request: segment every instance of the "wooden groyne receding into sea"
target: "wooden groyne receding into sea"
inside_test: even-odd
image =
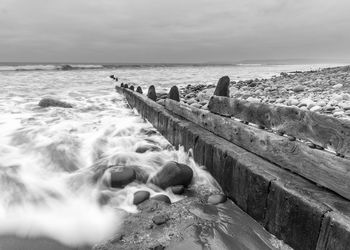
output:
[[[193,157],[198,164],[204,165],[221,186],[226,195],[235,202],[238,206],[272,233],[295,249],[349,249],[350,241],[350,122],[296,108],[249,102],[222,96],[212,96],[208,106],[210,110],[204,110],[179,102],[177,88],[173,87],[163,106],[157,103],[155,89],[153,85],[146,97],[139,86],[136,92],[124,85],[115,87],[116,91],[124,95],[130,107],[135,109],[175,146],[182,145],[187,150],[193,149]]]

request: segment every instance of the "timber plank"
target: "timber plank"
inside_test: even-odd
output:
[[[350,121],[343,120],[309,111],[302,110],[294,107],[279,106],[275,105],[260,103],[254,103],[242,100],[224,97],[214,96],[210,99],[208,107],[211,112],[225,116],[232,116],[247,122],[250,122],[271,129],[275,131],[282,132],[300,139],[307,140],[315,144],[329,149],[346,156],[350,156]]]
[[[289,141],[288,138],[282,137],[269,132],[245,125],[230,118],[220,116],[207,111],[196,108],[170,100],[166,100],[165,105],[166,109],[202,127],[227,140],[282,167],[290,170],[320,185],[330,189],[346,198],[350,199],[350,161],[336,156],[324,151],[316,150],[310,148],[306,145],[297,141]]]

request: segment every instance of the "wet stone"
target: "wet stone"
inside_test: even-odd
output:
[[[71,108],[74,107],[70,104],[66,102],[65,102],[50,98],[43,98],[39,103],[38,105],[41,107],[45,108],[48,107],[58,107],[67,108]]]
[[[220,194],[216,194],[209,196],[207,201],[209,205],[210,204],[215,205],[226,202],[227,198],[226,195]]]
[[[182,185],[186,187],[187,186],[191,183],[193,175],[193,171],[189,166],[172,161],[166,163],[162,168],[150,181],[152,183],[163,189],[165,189],[172,186]]]
[[[144,153],[148,151],[160,151],[161,149],[157,146],[149,144],[145,145],[142,145],[138,147],[137,146],[136,153]]]
[[[179,195],[183,194],[185,190],[184,186],[180,185],[176,185],[178,186],[172,186],[171,189],[173,193]]]
[[[155,215],[152,219],[153,223],[157,225],[161,225],[165,223],[169,220],[169,216],[165,214],[161,214],[159,215]]]
[[[118,168],[111,170],[111,178],[110,183],[111,187],[116,188],[122,188],[124,187],[135,180],[136,178],[136,173],[134,169],[127,167],[118,167]]]
[[[166,195],[162,194],[157,194],[159,195],[156,195],[152,197],[151,196],[151,200],[154,200],[163,202],[169,204],[171,204],[171,202],[170,198]]]
[[[134,193],[134,197],[133,202],[134,205],[137,205],[145,201],[146,200],[148,200],[150,196],[150,192],[141,190],[142,191],[138,191]]]

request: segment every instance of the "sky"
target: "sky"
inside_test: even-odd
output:
[[[350,59],[350,0],[344,0],[0,0],[0,61],[5,62],[105,62],[134,63],[138,62],[153,63],[234,62],[245,60],[275,60],[299,58],[326,59]]]

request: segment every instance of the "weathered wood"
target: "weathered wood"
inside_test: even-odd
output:
[[[172,87],[171,88],[169,92],[168,97],[168,98],[179,102],[180,100],[180,96],[179,91],[177,87],[178,86],[174,86]]]
[[[241,147],[270,161],[275,163],[283,168],[288,169],[341,195],[346,198],[350,199],[350,161],[346,159],[338,157],[327,152],[313,149],[302,143],[297,141],[290,141],[288,138],[279,136],[269,132],[245,125],[232,119],[211,113],[211,112],[199,109],[167,99],[165,102],[166,109],[188,120]]]
[[[229,96],[229,92],[230,78],[228,76],[224,76],[219,79],[218,83],[214,92],[214,95],[219,96]]]
[[[154,85],[151,85],[148,90],[147,97],[154,101],[158,100],[157,99],[156,91]]]
[[[229,98],[213,96],[210,100],[208,107],[211,112],[225,116],[232,116],[245,121],[249,122],[301,139],[307,140],[319,146],[333,150],[338,153],[346,156],[350,156],[350,121],[343,120],[309,111],[305,111],[297,108],[258,103],[252,103],[247,101]]]
[[[139,85],[136,90],[136,92],[141,93],[139,94],[143,94],[143,93],[142,89]]]

